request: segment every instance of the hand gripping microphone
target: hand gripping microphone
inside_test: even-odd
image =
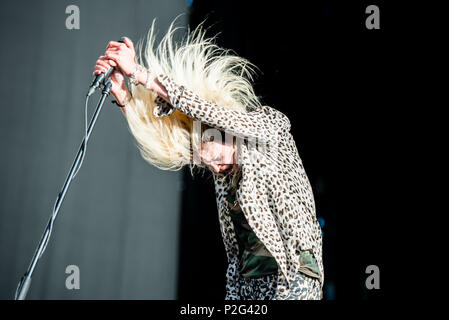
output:
[[[107,73],[101,73],[96,76],[93,81],[90,87],[89,88],[87,95],[88,97],[91,96],[100,85],[100,84],[104,84],[110,76],[114,69],[115,68],[111,67],[105,72]],[[119,42],[124,43],[123,38],[118,41]]]

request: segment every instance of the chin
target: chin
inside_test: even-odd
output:
[[[219,171],[221,172],[228,171],[230,170],[232,166],[230,165],[221,165]]]

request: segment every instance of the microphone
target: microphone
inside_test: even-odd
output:
[[[92,95],[95,91],[102,83],[104,84],[110,76],[114,69],[115,68],[111,67],[105,72],[107,73],[101,73],[96,76],[93,81],[90,87],[89,88],[87,95],[88,97]],[[118,41],[119,42],[124,43],[124,42],[123,38]]]

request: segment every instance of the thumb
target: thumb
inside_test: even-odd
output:
[[[132,41],[127,37],[122,37],[123,40],[126,46],[134,51],[134,45]]]

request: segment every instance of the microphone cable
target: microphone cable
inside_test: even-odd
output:
[[[84,115],[85,123],[85,130],[83,142],[82,147],[82,154],[71,180],[75,180],[74,179],[82,165],[87,151],[88,132],[87,117],[87,112],[88,106],[89,96],[86,96],[85,103]],[[43,248],[39,256],[39,258],[41,257],[45,250],[49,241],[50,236],[53,228],[53,223],[56,218],[56,204],[60,196],[60,193],[57,198],[53,207],[53,211],[48,229],[49,229],[48,234],[46,238],[44,243]]]
[[[37,262],[42,256],[46,249],[53,229],[53,225],[57,215],[57,210],[56,206],[61,196],[61,191],[57,197],[53,206],[52,214],[46,228],[44,232],[43,244],[40,252],[37,252],[37,259],[34,261],[36,266]],[[89,97],[90,96],[86,96],[85,103],[84,115],[85,123],[84,137],[82,147],[82,155],[76,169],[76,171],[70,179],[73,180],[81,167],[87,150],[88,133],[87,118],[87,113]],[[14,298],[17,299],[18,297],[18,291],[21,286],[27,275],[26,273],[21,279],[18,284],[15,291]]]

